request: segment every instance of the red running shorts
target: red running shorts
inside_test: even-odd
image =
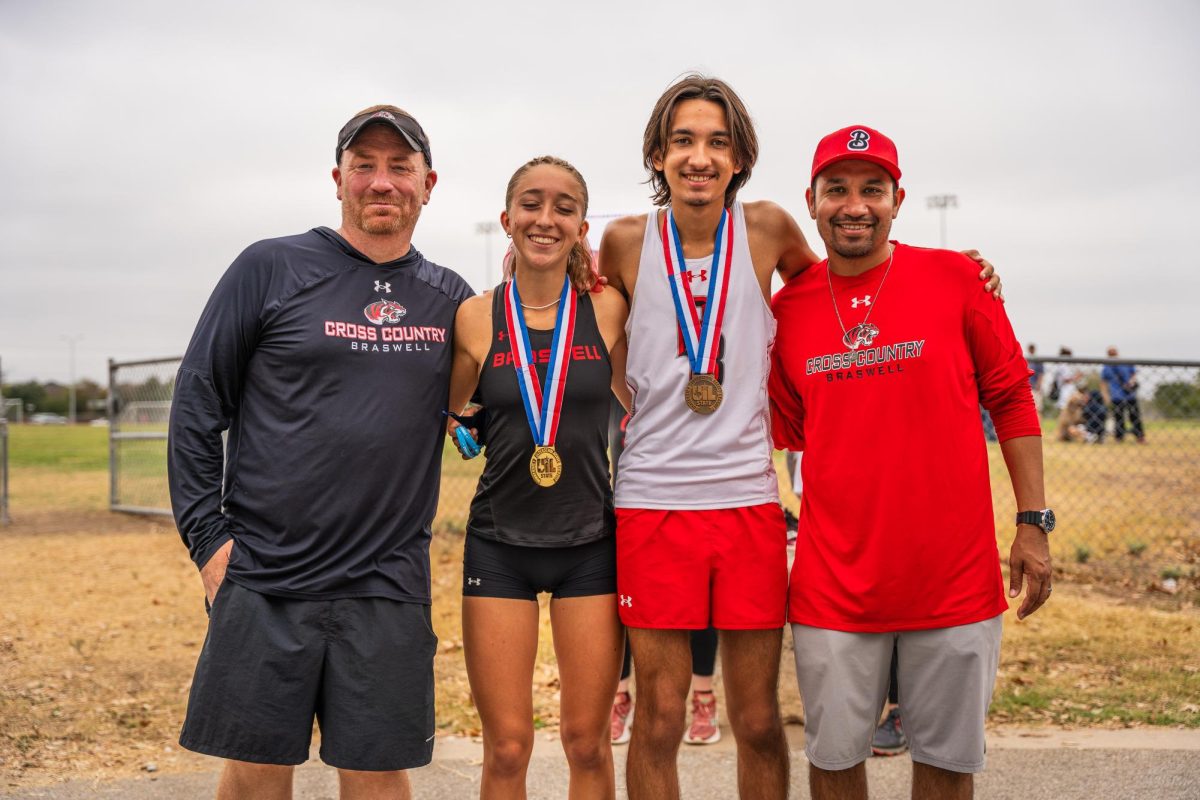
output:
[[[756,506],[709,510],[617,509],[617,585],[620,619],[628,627],[658,629],[704,629],[711,624],[721,630],[751,630],[780,628],[785,624],[787,597],[786,529],[781,508],[776,502]]]

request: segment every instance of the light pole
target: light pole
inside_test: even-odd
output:
[[[957,207],[957,196],[953,194],[941,194],[927,197],[927,208],[938,208],[940,219],[940,247],[944,249],[946,246],[946,209]]]
[[[483,236],[485,243],[485,268],[484,273],[485,289],[491,287],[492,252],[491,248],[492,234],[497,232],[499,228],[498,222],[493,221],[476,222],[475,232]]]
[[[83,335],[79,335],[69,336],[65,335],[61,337],[69,344],[69,392],[68,415],[69,422],[73,425],[76,423],[76,388],[75,365],[75,351],[77,342],[83,339]]]

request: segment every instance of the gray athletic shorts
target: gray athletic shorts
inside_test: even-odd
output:
[[[886,698],[894,643],[898,652],[898,685],[902,722],[914,761],[961,773],[981,772],[985,763],[984,725],[995,682],[1001,641],[1002,617],[997,616],[989,620],[955,627],[893,633],[853,633],[792,624],[797,675],[805,712],[806,753],[811,763],[828,771],[848,769],[870,757],[872,737]]]
[[[301,600],[264,595],[227,580],[220,586],[211,610],[208,631],[193,680],[180,744],[188,749],[214,756],[256,763],[294,765],[308,760],[314,715],[321,728],[321,759],[336,768],[370,771],[400,770],[427,765],[432,757],[434,730],[434,693],[433,662],[437,640],[431,627],[429,606],[374,597],[327,600]]]

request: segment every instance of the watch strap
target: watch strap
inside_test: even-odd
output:
[[[1017,513],[1016,518],[1017,524],[1030,524],[1046,530],[1044,515],[1044,511],[1025,511]]]

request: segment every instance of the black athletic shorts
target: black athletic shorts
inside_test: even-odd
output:
[[[218,591],[211,610],[208,631],[193,679],[180,745],[190,750],[229,759],[268,764],[295,765],[308,760],[314,714],[321,728],[321,760],[337,768],[370,771],[400,770],[422,766],[431,762],[434,733],[433,661],[437,640],[431,627],[430,606],[375,597],[328,600],[297,600],[260,594],[226,579]]]
[[[463,596],[536,600],[539,592],[550,592],[554,598],[564,598],[614,594],[616,590],[616,556],[615,537],[609,536],[586,544],[553,548],[544,548],[512,545],[470,534],[466,538],[464,557]]]

